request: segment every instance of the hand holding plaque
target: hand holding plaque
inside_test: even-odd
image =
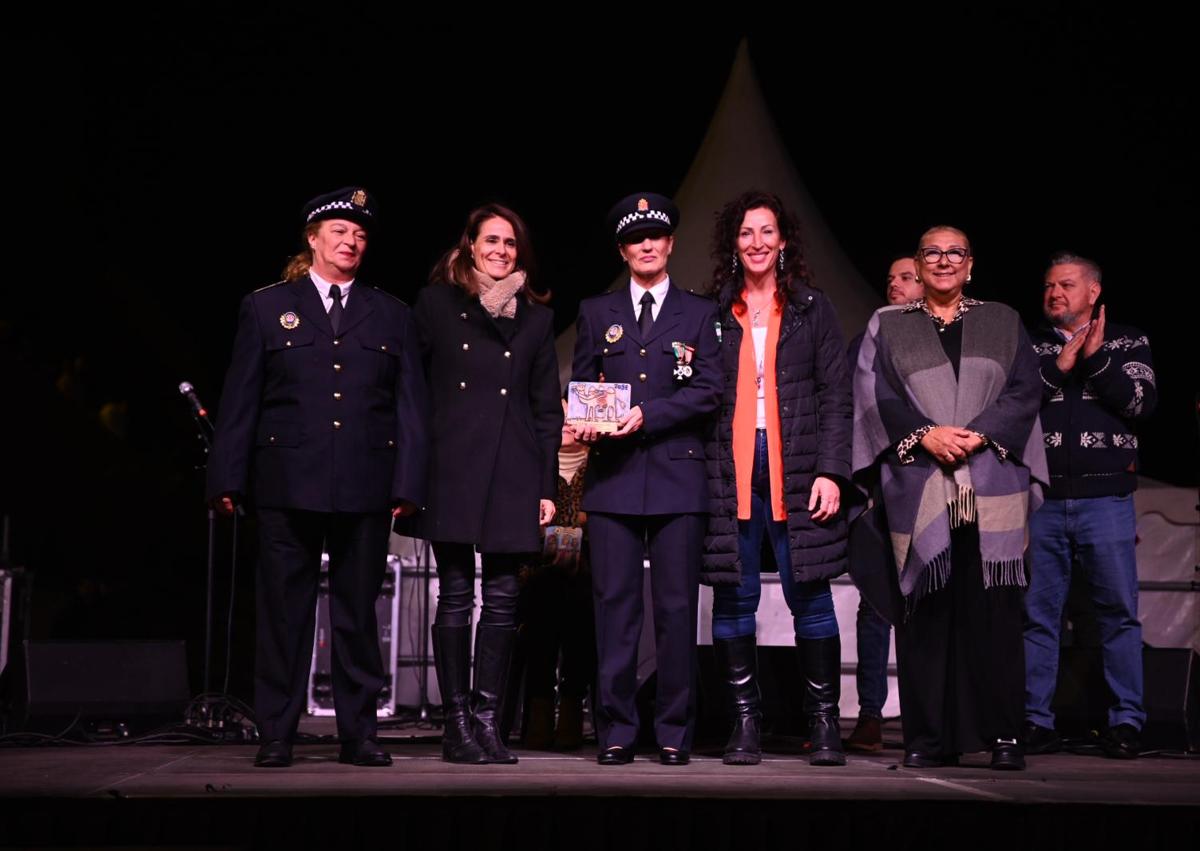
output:
[[[577,427],[591,426],[599,433],[613,433],[618,430],[620,422],[630,411],[631,385],[627,383],[587,382],[571,381],[568,386],[566,422]]]

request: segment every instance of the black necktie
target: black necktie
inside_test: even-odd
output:
[[[654,323],[653,312],[652,308],[655,303],[653,295],[648,291],[646,291],[640,301],[641,307],[638,322],[639,332],[643,340],[648,336]]]
[[[332,300],[332,304],[329,313],[329,317],[335,337],[338,335],[344,310],[342,302],[342,294],[340,286],[335,284],[330,286],[329,295]]]

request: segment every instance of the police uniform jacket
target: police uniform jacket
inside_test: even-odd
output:
[[[475,297],[458,286],[438,283],[423,288],[414,309],[432,400],[431,454],[426,505],[416,526],[421,536],[434,541],[476,544],[481,552],[531,552],[540,550],[539,501],[556,497],[557,455],[561,441],[562,413],[552,311],[545,306],[529,303],[519,294],[515,319],[492,318]]]
[[[324,512],[379,512],[402,500],[422,504],[427,452],[427,393],[411,311],[402,301],[357,280],[349,291],[337,339],[315,284],[307,277],[260,289],[243,299],[231,363],[220,402],[214,445],[208,464],[208,497],[250,493],[258,506]]]
[[[648,336],[641,338],[628,286],[585,300],[580,307],[572,374],[572,380],[629,383],[632,388],[630,404],[643,407],[643,428],[626,438],[601,437],[591,451],[585,484],[583,510],[634,515],[701,513],[708,511],[704,440],[710,417],[719,406],[723,385],[716,332],[717,308],[713,301],[670,286]],[[677,378],[676,342],[694,347],[690,377]]]

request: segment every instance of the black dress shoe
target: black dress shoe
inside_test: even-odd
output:
[[[902,764],[905,768],[922,768],[953,767],[959,764],[957,755],[928,754],[917,751],[906,751]]]
[[[1128,724],[1119,724],[1109,729],[1100,741],[1100,746],[1107,757],[1120,759],[1136,759],[1140,754],[1140,731]]]
[[[1024,727],[1023,738],[1024,752],[1031,755],[1048,754],[1058,752],[1062,746],[1062,740],[1055,730],[1043,727],[1029,720]]]
[[[346,742],[342,743],[338,761],[342,763],[365,767],[384,767],[392,765],[392,759],[375,738],[367,738],[362,740]]]
[[[992,748],[990,768],[994,770],[1025,770],[1026,764],[1021,745],[1014,739],[997,739]]]
[[[690,753],[685,750],[664,747],[660,749],[659,756],[661,765],[676,766],[687,765],[690,761]]]
[[[597,756],[597,761],[599,765],[623,765],[631,763],[634,758],[634,750],[630,747],[614,746],[601,751]]]
[[[254,763],[256,767],[276,768],[291,767],[293,759],[291,742],[282,740],[272,740],[262,744],[257,752]]]

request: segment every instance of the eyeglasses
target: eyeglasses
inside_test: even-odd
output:
[[[948,262],[954,265],[962,264],[969,255],[968,250],[961,248],[952,248],[946,251],[933,247],[927,247],[919,250],[918,254],[926,264],[933,265],[940,263],[943,256],[948,260]]]

